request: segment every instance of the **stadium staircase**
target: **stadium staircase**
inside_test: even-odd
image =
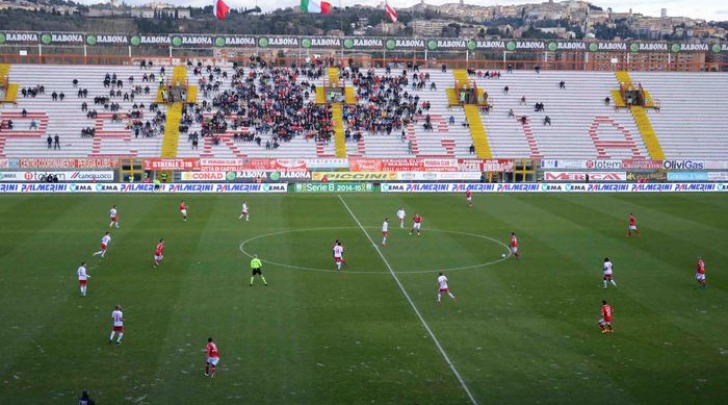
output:
[[[492,153],[489,146],[485,128],[480,116],[479,106],[475,105],[469,104],[463,107],[470,129],[477,156],[480,159],[492,159]]]
[[[353,105],[357,104],[357,101],[354,88],[349,86],[348,86],[346,87],[345,88],[345,103],[348,105]]]
[[[654,101],[647,90],[643,90],[645,102],[645,106],[630,106],[629,108],[634,120],[646,146],[650,156],[654,160],[664,160],[665,156],[655,131],[645,108],[654,108]],[[625,71],[616,71],[615,75],[620,85],[627,87],[635,86],[629,73]],[[624,104],[624,99],[620,101]]]
[[[339,85],[339,69],[334,67],[331,67],[327,69],[328,77],[328,86],[331,87],[338,87]]]
[[[183,103],[178,102],[170,105],[167,110],[164,136],[162,144],[161,157],[164,158],[176,158],[179,145],[179,141],[180,135],[179,128],[181,121]]]
[[[8,82],[8,86],[5,90],[5,95],[2,101],[0,99],[0,103],[4,102],[7,103],[15,103],[17,100],[17,95],[19,88],[18,83],[12,83]],[[0,64],[0,78],[9,77],[10,69],[10,64]]]
[[[326,104],[326,99],[325,88],[322,86],[320,86],[316,88],[316,104],[317,104],[321,105]]]
[[[336,158],[346,158],[347,156],[346,142],[343,123],[343,118],[342,105],[339,103],[334,103],[331,105],[333,124],[334,122],[334,131],[335,153]]]
[[[479,159],[492,159],[493,156],[489,145],[488,138],[485,126],[482,120],[479,108],[477,104],[465,104],[463,108],[470,131],[472,139],[472,144],[475,148],[476,154]],[[453,78],[459,87],[469,87],[471,82],[465,70],[457,69],[453,71]],[[482,98],[483,91],[479,89],[478,99]],[[442,145],[447,148],[447,144]]]

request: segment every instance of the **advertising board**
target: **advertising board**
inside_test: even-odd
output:
[[[8,172],[4,171],[0,173],[0,182],[45,182],[48,176],[53,176],[57,177],[59,181],[86,182],[101,182],[103,181],[110,182],[114,180],[114,171],[20,171]]]
[[[627,176],[626,172],[564,172],[546,171],[543,178],[547,182],[557,182],[555,181],[564,182],[586,182],[588,175],[589,181],[612,182],[622,182],[627,180]]]
[[[346,193],[369,192],[375,191],[375,188],[372,183],[296,183],[294,186],[294,191],[297,192],[322,193]]]
[[[396,172],[312,172],[312,181],[341,181],[345,182],[354,181],[394,181],[398,179]]]

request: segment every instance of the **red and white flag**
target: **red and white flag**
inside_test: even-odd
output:
[[[213,13],[216,17],[217,19],[221,20],[225,20],[230,10],[230,7],[222,0],[213,0],[215,1],[213,9]]]
[[[396,23],[398,19],[398,16],[396,11],[393,7],[389,6],[387,2],[385,0],[385,13],[387,17],[391,19],[393,23]]]

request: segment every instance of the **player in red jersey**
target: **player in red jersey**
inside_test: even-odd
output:
[[[414,234],[415,230],[417,233],[418,238],[420,235],[420,231],[422,220],[422,218],[417,212],[412,219],[413,223],[413,227],[411,230],[410,235]]]
[[[207,377],[214,378],[216,370],[216,367],[219,362],[220,358],[218,350],[216,345],[211,337],[208,340],[206,347],[206,358],[205,376]]]
[[[520,254],[518,251],[518,241],[517,237],[514,232],[511,233],[510,246],[512,254],[518,259],[519,257],[520,259]]]
[[[705,288],[706,286],[705,271],[705,265],[704,261],[702,257],[698,257],[698,261],[696,267],[696,273],[695,277],[700,286],[700,287]]]
[[[602,302],[603,304],[601,308],[601,316],[598,322],[600,328],[603,333],[612,333],[613,329],[611,323],[613,319],[612,316],[613,310],[611,306],[604,300]]]
[[[109,228],[113,227],[114,226],[119,229],[119,225],[117,211],[116,205],[113,205],[109,212],[110,222]]]
[[[187,220],[187,206],[184,200],[182,200],[179,206],[179,210],[183,218],[183,222]]]
[[[637,234],[637,236],[641,236],[640,232],[637,228],[636,220],[635,216],[631,213],[630,212],[629,219],[627,237],[631,236],[633,232]]]
[[[472,207],[472,192],[469,190],[468,189],[465,193],[467,205],[468,207]]]
[[[159,265],[162,260],[163,260],[164,248],[165,248],[164,239],[159,239],[159,241],[157,245],[156,246],[154,254],[154,266],[152,266],[156,269]]]

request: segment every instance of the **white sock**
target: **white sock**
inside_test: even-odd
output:
[[[448,295],[453,299],[455,299],[455,297],[452,293],[448,292]]]
[[[102,253],[101,251],[96,251],[98,252],[93,253],[93,257],[94,256],[98,255]]]
[[[337,262],[337,269],[340,270],[341,268],[341,262]]]
[[[441,295],[439,292],[437,295],[437,302],[440,302],[441,300]]]
[[[243,215],[240,215],[238,219],[242,219],[243,217]]]
[[[105,258],[105,255],[106,251],[102,251],[100,256],[103,258],[104,256]]]
[[[121,342],[122,339],[124,334],[123,332],[120,332],[118,336],[117,342]]]
[[[111,222],[109,226],[110,227],[112,227],[114,224],[114,222]]]
[[[604,280],[603,282],[604,288],[607,288],[607,280]]]
[[[116,332],[112,331],[109,339],[111,342],[114,339],[115,333]]]
[[[386,244],[387,239],[385,236],[383,239],[383,242],[381,243]]]
[[[616,287],[617,285],[615,281],[614,280],[610,280],[611,284]]]

